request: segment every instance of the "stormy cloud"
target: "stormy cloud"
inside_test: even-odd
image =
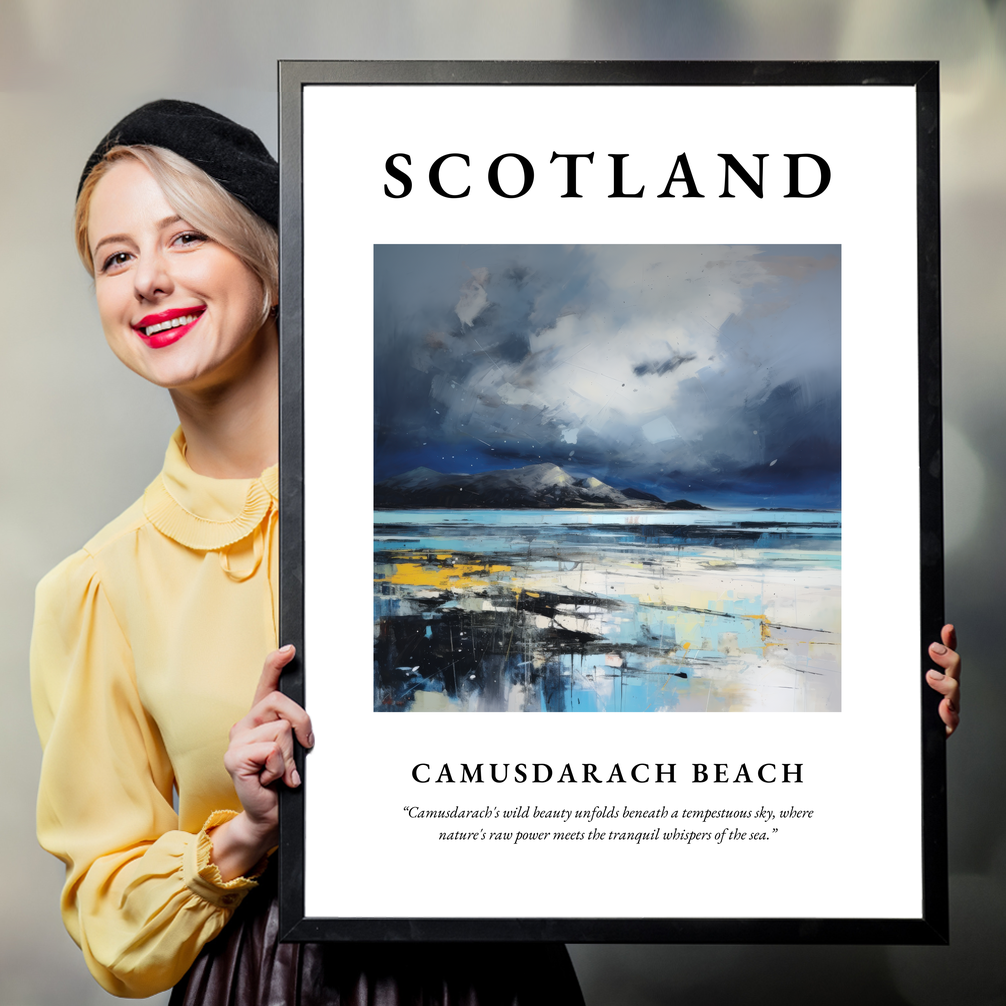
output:
[[[840,251],[837,246],[393,246],[375,247],[375,481],[424,465],[442,472],[475,472],[547,461],[618,487],[634,487],[670,499],[685,496],[710,505],[840,507],[841,406]]]

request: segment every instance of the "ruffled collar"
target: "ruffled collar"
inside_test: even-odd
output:
[[[195,473],[186,462],[184,438],[180,426],[171,437],[162,471],[146,490],[143,499],[145,517],[161,532],[186,547],[201,551],[213,551],[226,548],[248,536],[259,526],[271,507],[275,509],[278,502],[278,465],[267,468],[258,479],[215,479]]]

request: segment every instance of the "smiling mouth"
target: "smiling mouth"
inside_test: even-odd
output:
[[[142,337],[148,339],[156,335],[193,324],[201,315],[206,308],[199,308],[179,311],[166,312],[160,316],[149,316],[141,320],[141,323],[133,326],[135,331]],[[144,325],[147,320],[150,324]]]
[[[149,326],[140,330],[145,337],[149,337],[160,332],[186,325],[194,322],[199,315],[198,313],[184,315],[158,324]]]

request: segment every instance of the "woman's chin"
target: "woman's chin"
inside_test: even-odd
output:
[[[171,359],[167,358],[155,360],[146,359],[123,361],[136,374],[156,386],[169,390],[184,390],[188,388],[197,388],[208,383],[212,384],[211,372],[216,368],[185,358],[179,353],[177,358]]]
[[[239,382],[268,354],[260,347],[268,345],[275,349],[275,325],[268,324],[248,332],[241,338],[228,341],[211,338],[195,338],[193,333],[163,347],[109,339],[110,346],[117,357],[132,371],[152,384],[171,391],[218,394],[222,387]]]

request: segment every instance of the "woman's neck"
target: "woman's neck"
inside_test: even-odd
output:
[[[207,386],[196,390],[188,388],[169,390],[186,440],[186,459],[192,470],[202,475],[220,479],[255,478],[278,461],[278,390],[279,362],[278,341],[275,323],[269,321],[235,362],[234,372]]]

